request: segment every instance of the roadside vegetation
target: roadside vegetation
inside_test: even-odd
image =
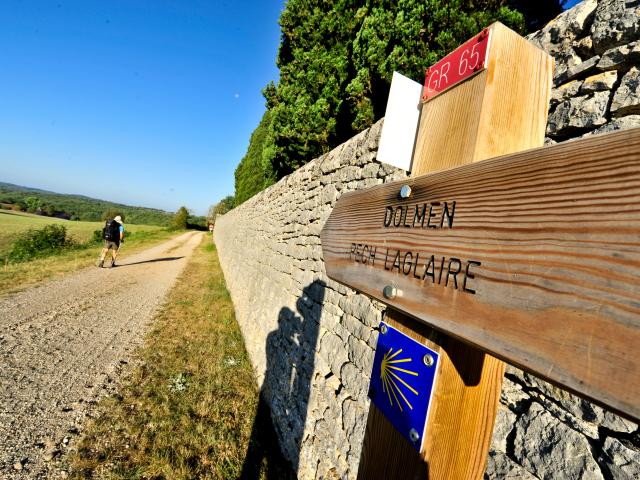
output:
[[[0,295],[20,290],[52,277],[75,271],[93,264],[102,247],[101,233],[104,222],[76,222],[43,217],[17,212],[0,211]],[[136,252],[167,239],[178,234],[161,227],[144,225],[134,225],[126,224],[126,239],[121,252],[124,256]]]
[[[0,202],[3,208],[31,213],[48,217],[86,221],[99,221],[104,219],[103,214],[110,210],[116,210],[125,215],[130,223],[163,226],[169,226],[174,214],[162,210],[124,205],[78,195],[63,194],[22,186],[0,182]]]
[[[393,72],[397,71],[419,83],[423,83],[426,69],[491,23],[500,21],[521,34],[538,29],[561,12],[567,0],[541,0],[535,3],[518,0],[407,0],[399,2],[325,2],[302,0],[288,0],[280,16],[281,41],[276,62],[279,69],[279,80],[266,85],[263,91],[267,109],[250,138],[248,149],[235,171],[235,198],[238,205],[307,162],[329,151],[369,126],[384,116]]]
[[[270,452],[263,461],[262,472],[258,478],[266,478],[267,468],[270,478],[292,478],[288,466],[279,455],[275,441],[267,436],[252,435],[253,422],[258,402],[258,390],[220,267],[214,245],[206,241],[197,248],[146,338],[145,345],[138,350],[136,366],[132,367],[118,394],[103,400],[96,406],[95,418],[87,427],[75,451],[68,460],[73,479],[96,478],[125,479],[159,478],[184,479],[227,479],[240,478],[248,445],[263,444]]]
[[[208,211],[207,218],[207,222],[210,224],[215,224],[216,217],[219,215],[223,215],[233,209],[236,205],[236,200],[234,196],[227,196],[215,204],[210,206]]]
[[[128,223],[134,224],[170,227],[174,221],[175,213],[150,208],[130,206],[73,194],[62,194],[38,189],[0,182],[0,209],[18,212],[24,212],[51,219],[56,219],[91,222],[104,220],[109,217],[113,217],[116,212],[127,218]],[[206,220],[204,216],[189,215],[189,222],[191,228],[206,229]]]
[[[32,229],[41,229],[48,225],[61,225],[65,227],[67,235],[76,243],[85,243],[92,240],[95,230],[101,230],[104,226],[104,222],[100,221],[91,222],[77,221],[70,221],[62,219],[45,217],[28,213],[5,210],[0,210],[0,258],[6,255],[17,238],[22,234]],[[150,225],[146,225],[128,224],[128,217],[126,227],[128,233],[148,232],[162,230],[162,227]]]

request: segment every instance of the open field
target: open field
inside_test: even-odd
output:
[[[48,279],[61,276],[71,272],[90,267],[95,268],[94,264],[97,259],[102,247],[96,246],[90,248],[66,251],[60,254],[21,263],[0,265],[0,295],[19,291]],[[184,232],[171,232],[158,227],[150,227],[151,229],[145,231],[141,230],[135,237],[128,240],[122,246],[118,259],[123,261],[130,255]]]
[[[96,222],[74,221],[36,215],[8,210],[0,210],[0,258],[7,253],[16,237],[20,234],[30,229],[40,229],[47,225],[54,224],[64,225],[67,229],[68,234],[79,243],[83,243],[91,239],[94,231],[103,229],[104,222]],[[131,233],[157,231],[165,227],[127,224],[125,221],[125,227],[126,231]]]

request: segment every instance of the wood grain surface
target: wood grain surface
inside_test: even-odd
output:
[[[412,166],[413,177],[543,145],[554,61],[551,57],[499,23],[489,26],[490,33],[487,68],[423,104]],[[438,332],[426,324],[418,322],[389,307],[386,319],[388,323],[437,352],[440,356],[431,409],[424,434],[424,446],[420,456],[410,455],[406,450],[414,451],[404,438],[395,432],[392,425],[372,405],[366,432],[358,475],[360,479],[380,478],[379,472],[385,471],[384,478],[428,478],[432,480],[451,479],[480,479],[483,475],[502,385],[504,362],[474,346]],[[441,64],[440,77],[446,68]]]
[[[543,145],[553,72],[553,58],[500,23],[494,23],[489,28],[491,35],[487,68],[476,75],[424,104],[422,109],[412,168],[412,172],[421,174],[474,162]]]
[[[337,204],[320,235],[328,276],[381,300],[419,320],[632,417],[640,418],[640,358],[636,351],[640,338],[640,128],[528,151],[344,195]],[[430,205],[441,203],[433,211],[438,228],[414,227],[415,206]],[[386,207],[407,207],[408,214],[401,227],[384,227]],[[364,264],[352,245],[375,247],[375,259]],[[390,283],[398,287],[401,295],[391,300],[382,298],[382,288]],[[445,202],[456,207],[449,228],[449,217],[436,214]],[[398,193],[403,183],[411,186],[414,194],[407,200],[399,200]],[[420,259],[408,268],[407,252]],[[397,267],[390,267],[398,250],[401,255]],[[463,289],[465,267],[470,264],[466,284]],[[435,261],[430,272],[427,264],[433,254]]]
[[[439,367],[425,435],[424,449],[419,456],[408,442],[372,403],[370,409],[358,475],[362,479],[380,478],[391,479],[467,479],[480,478],[485,471],[486,456],[491,437],[501,390],[504,363],[480,350],[444,334],[397,311],[390,309],[386,312],[385,321],[404,333],[440,353]]]

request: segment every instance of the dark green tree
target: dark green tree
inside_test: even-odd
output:
[[[281,42],[277,59],[280,75],[278,83],[269,83],[263,91],[268,111],[252,135],[248,151],[236,171],[236,196],[239,203],[271,183],[338,145],[384,116],[393,71],[397,71],[421,83],[427,68],[492,22],[500,21],[520,33],[525,33],[527,26],[538,25],[559,13],[564,0],[543,1],[553,12],[530,5],[534,3],[514,0],[337,0],[330,2],[318,0],[288,0],[280,18]],[[526,10],[526,17],[518,9]]]
[[[40,209],[42,205],[42,201],[38,198],[33,196],[30,196],[24,199],[27,206],[27,211],[31,213],[35,213]]]
[[[173,220],[172,224],[172,228],[179,230],[183,230],[187,228],[189,217],[189,211],[185,206],[181,206],[176,213]]]
[[[506,0],[444,0],[351,1],[289,0],[280,18],[282,37],[277,63],[280,69],[280,82],[266,92],[272,119],[264,148],[270,149],[273,168],[279,178],[346,140],[384,115],[392,73],[397,70],[419,82],[423,82],[425,69],[486,26],[498,20],[520,32],[524,32],[524,18],[520,13],[509,8]]]
[[[208,212],[207,219],[209,223],[215,223],[217,215],[222,215],[226,213],[232,209],[236,206],[236,201],[234,196],[227,196],[217,203],[211,206]]]
[[[270,185],[274,183],[275,177],[272,169],[271,160],[271,152],[265,148],[265,141],[270,123],[270,113],[266,110],[260,123],[251,136],[248,149],[246,155],[243,157],[235,171],[235,200],[234,204],[238,205]]]

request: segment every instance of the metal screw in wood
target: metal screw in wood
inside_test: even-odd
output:
[[[392,285],[388,285],[384,287],[383,292],[383,296],[388,299],[392,299],[396,297],[398,293],[397,288]]]
[[[423,358],[423,360],[424,364],[428,367],[432,366],[434,364],[434,360],[433,356],[429,354],[425,354]]]

